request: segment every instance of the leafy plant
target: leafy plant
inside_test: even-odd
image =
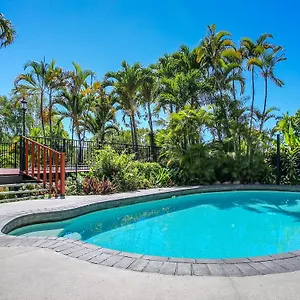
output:
[[[82,195],[83,193],[83,185],[84,177],[79,174],[75,177],[71,176],[66,178],[66,194],[69,195]]]
[[[119,154],[109,146],[107,146],[102,150],[95,151],[94,162],[90,172],[89,177],[101,180],[108,180],[112,182],[117,191],[124,191],[155,187],[156,186],[166,186],[171,184],[170,174],[167,168],[162,168],[158,163],[156,163],[135,161],[134,156],[123,153]]]
[[[101,181],[97,178],[90,177],[86,177],[83,182],[83,189],[84,193],[88,195],[93,194],[97,195],[98,194],[109,194],[114,192],[115,190],[114,186],[110,181],[106,179],[102,179]]]

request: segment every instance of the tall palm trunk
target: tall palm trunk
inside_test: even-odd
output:
[[[134,147],[137,157],[138,155],[138,143],[137,130],[135,118],[135,114],[133,110],[131,113],[132,123],[133,131],[134,143]]]
[[[237,100],[236,97],[235,81],[233,79],[232,83],[233,93],[233,99],[236,101]]]
[[[251,75],[252,79],[251,77],[252,85],[252,100],[251,104],[250,119],[250,133],[251,133],[253,121],[254,106],[255,94],[255,88],[254,67],[252,67]]]
[[[137,129],[135,118],[135,114],[133,112],[132,117],[132,122],[133,128],[134,140],[136,148],[138,146],[138,142]]]
[[[78,157],[78,163],[82,163],[83,162],[82,143],[82,139],[80,131],[79,121],[77,117],[76,120],[76,132],[78,140],[79,145],[77,146],[79,146]]]
[[[157,159],[156,147],[155,142],[153,126],[152,117],[150,101],[151,100],[147,101],[148,119],[149,126],[150,130],[150,142],[151,150],[153,158],[154,161],[158,160]]]
[[[251,168],[252,162],[252,146],[251,148],[252,141],[251,132],[252,134],[253,119],[254,107],[255,93],[255,89],[254,66],[252,66],[251,76],[252,86],[252,98],[250,116],[250,124],[249,129],[248,146],[247,153],[249,157],[249,168]]]
[[[191,102],[191,107],[192,109],[196,109],[197,107],[197,97],[193,96],[192,95]]]
[[[135,142],[134,133],[133,126],[132,117],[131,114],[129,120],[130,118],[130,128],[131,134],[132,146],[134,150],[135,148]]]
[[[50,90],[49,95],[49,122],[50,132],[50,136],[51,142],[53,137],[52,124],[52,105],[53,107],[52,98],[52,90]]]
[[[231,136],[230,128],[229,123],[227,109],[225,104],[224,106],[223,95],[224,97],[223,90],[220,84],[217,86],[219,87],[220,95],[220,106],[222,110],[223,116],[224,114],[225,124],[225,132],[228,138],[232,137]]]
[[[71,136],[71,156],[70,154],[71,158],[71,165],[73,165],[73,159],[74,143],[74,134],[75,128],[74,124],[74,120],[72,117],[71,123],[72,121]]]
[[[264,76],[265,90],[264,105],[263,109],[261,122],[260,125],[260,131],[261,133],[263,128],[265,117],[267,103],[268,89],[268,80],[267,76]]]
[[[41,122],[43,134],[44,140],[46,137],[45,129],[44,114],[44,107],[43,103],[44,99],[44,93],[42,90],[40,98],[40,106]],[[46,141],[45,139],[45,143],[46,145]]]
[[[74,124],[74,120],[72,120],[72,124],[71,135],[71,140],[73,146],[74,136],[74,128],[75,130]]]

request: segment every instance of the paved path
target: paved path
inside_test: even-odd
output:
[[[82,299],[91,300],[96,299],[123,300],[138,299],[136,300],[161,299],[180,300],[185,299],[248,300],[252,299],[265,300],[277,300],[282,299],[286,300],[299,299],[300,291],[300,271],[262,276],[240,277],[173,276],[150,273],[138,273],[133,271],[108,267],[87,262],[57,253],[51,250],[31,247],[0,247],[0,299],[25,300],[33,300]],[[0,204],[0,213],[9,215],[34,209],[57,207],[85,202],[88,197],[69,197],[65,199],[39,200],[14,203]]]
[[[0,248],[0,300],[56,300],[60,299],[109,300],[151,300],[160,299],[181,300],[185,299],[194,300],[214,300],[253,300],[291,300],[299,299],[300,289],[300,272],[239,278],[213,277],[190,277],[140,273],[95,265],[58,254],[50,250],[33,248]]]

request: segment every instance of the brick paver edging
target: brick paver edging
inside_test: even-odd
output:
[[[207,186],[187,188],[154,189],[129,193],[118,194],[106,196],[91,196],[87,200],[75,205],[67,205],[57,208],[33,210],[29,212],[6,215],[0,215],[0,247],[33,247],[46,248],[65,255],[92,263],[107,266],[131,270],[141,272],[147,272],[171,275],[204,276],[245,276],[262,275],[295,271],[300,269],[300,250],[280,254],[257,257],[253,257],[238,259],[184,259],[152,256],[129,253],[104,248],[68,238],[48,237],[11,236],[6,234],[15,229],[27,225],[41,222],[54,221],[60,221],[95,211],[125,205],[150,201],[186,194],[217,191],[248,190],[272,190],[300,192],[300,187],[261,185],[218,185],[216,186]]]

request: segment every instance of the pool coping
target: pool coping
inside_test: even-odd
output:
[[[222,185],[153,189],[134,192],[101,196],[91,196],[86,200],[75,204],[70,204],[54,208],[36,209],[25,212],[6,215],[0,213],[0,247],[36,247],[49,249],[64,255],[95,264],[141,272],[146,272],[170,275],[203,276],[253,276],[290,272],[300,270],[300,250],[271,255],[254,257],[225,259],[192,259],[152,256],[125,252],[104,248],[69,238],[47,237],[11,236],[7,234],[14,229],[31,224],[52,221],[61,221],[98,210],[157,200],[175,196],[197,193],[248,190],[263,190],[300,192],[300,186],[268,185],[226,185]]]

